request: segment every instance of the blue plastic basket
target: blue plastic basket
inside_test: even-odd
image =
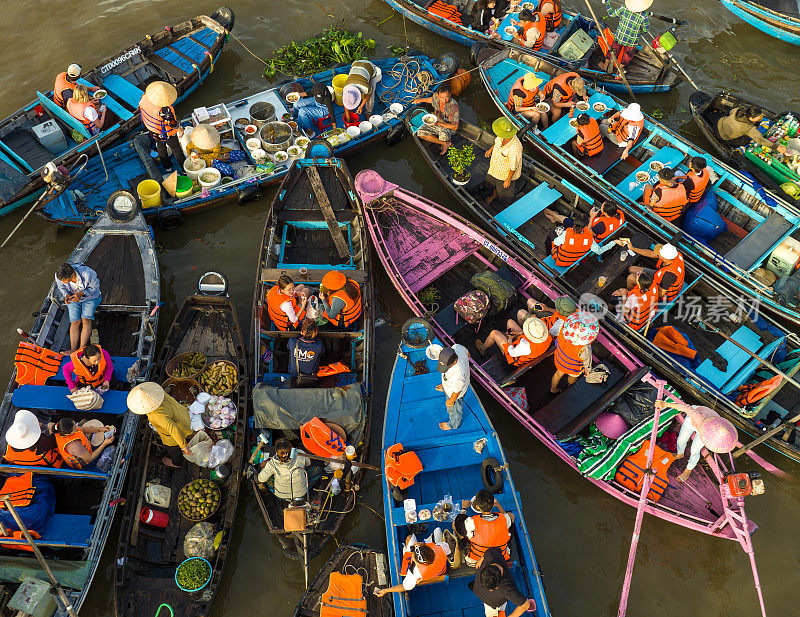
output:
[[[209,583],[212,577],[213,573],[213,568],[208,560],[201,557],[192,557],[185,560],[176,568],[175,577],[175,581],[177,586],[183,591],[191,593],[199,591],[206,587]],[[204,562],[208,565],[209,569],[209,574],[207,580],[199,587],[195,589],[188,589],[182,586],[178,581],[177,574],[182,565],[193,560],[200,560]]]

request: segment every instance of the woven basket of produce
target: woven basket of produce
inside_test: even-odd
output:
[[[178,508],[181,515],[192,522],[198,522],[206,520],[216,513],[221,503],[221,490],[213,481],[205,479],[197,479],[183,486],[178,494]]]
[[[200,375],[199,380],[201,386],[204,392],[217,396],[226,396],[232,393],[238,384],[239,378],[237,367],[234,363],[224,360],[220,360],[211,363],[206,367]]]
[[[196,397],[202,390],[200,385],[196,380],[187,378],[169,378],[162,385],[166,393],[173,397],[180,403],[188,406],[194,402]]]
[[[169,377],[195,379],[207,367],[207,358],[203,353],[197,352],[188,352],[177,355],[168,362],[166,366],[166,372]]]

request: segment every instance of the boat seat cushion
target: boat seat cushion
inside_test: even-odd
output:
[[[550,206],[562,196],[560,191],[550,187],[545,183],[541,183],[531,191],[513,203],[497,215],[496,219],[502,225],[510,229],[515,230]]]
[[[36,545],[65,548],[89,548],[93,528],[90,515],[59,514],[53,514],[48,521],[40,538],[36,540]],[[26,539],[14,540],[4,540],[3,544],[16,544],[27,545]]]
[[[129,356],[116,357],[112,356],[113,370],[113,375],[118,380],[125,383],[127,380],[127,372],[133,365],[137,359]],[[60,365],[56,374],[49,379],[58,382],[64,382],[63,369],[66,364],[70,361],[69,355],[64,355]]]
[[[76,130],[87,139],[91,137],[88,131],[84,125],[48,97],[38,91],[36,91],[37,97],[40,103],[52,113],[52,114],[65,123],[72,129]]]
[[[142,90],[119,75],[111,73],[103,78],[101,86],[105,89],[112,93],[134,109],[138,107],[141,97],[145,94]]]
[[[22,385],[15,389],[12,395],[12,404],[19,408],[28,409],[46,409],[64,411],[77,411],[74,405],[66,396],[71,393],[68,388],[59,386]],[[103,406],[93,413],[120,415],[127,411],[127,391],[111,390],[103,394]]]
[[[781,242],[785,234],[792,230],[792,224],[780,214],[773,210],[768,217],[755,229],[724,255],[727,259],[743,269],[748,270],[760,262],[767,254],[771,252],[772,248]]]
[[[54,153],[43,146],[35,136],[32,130],[17,128],[3,138],[3,144],[24,160],[30,171],[38,169],[54,158]]]

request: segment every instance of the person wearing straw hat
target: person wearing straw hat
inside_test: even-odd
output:
[[[492,330],[484,341],[477,339],[474,344],[482,356],[494,343],[501,349],[508,364],[514,366],[522,366],[534,360],[546,352],[552,339],[544,322],[537,317],[531,316],[524,320],[521,327],[514,319],[507,320],[507,330],[505,334],[497,330]]]
[[[65,109],[67,101],[73,96],[73,91],[77,84],[83,68],[78,64],[74,63],[69,65],[67,71],[58,74],[56,78],[53,90],[53,98],[54,102]],[[87,87],[89,92],[94,92],[100,88],[94,86]]]
[[[492,125],[492,130],[496,136],[494,143],[486,152],[485,156],[490,159],[489,167],[487,172],[486,183],[492,190],[492,194],[484,201],[488,206],[496,197],[505,205],[509,205],[514,199],[516,188],[515,184],[521,175],[523,147],[521,142],[516,135],[518,129],[507,118],[502,117],[495,120]]]
[[[618,25],[614,35],[614,39],[605,62],[600,65],[601,70],[611,72],[615,69],[612,57],[616,57],[620,67],[630,63],[637,48],[639,37],[650,30],[650,22],[649,15],[646,11],[652,4],[654,0],[625,0],[624,5],[608,9],[608,17],[619,17]],[[603,4],[607,5],[608,0],[601,0]]]
[[[417,129],[417,136],[421,139],[441,146],[440,154],[444,156],[451,145],[451,141],[458,129],[460,121],[460,113],[457,101],[453,98],[449,82],[445,81],[439,85],[436,91],[432,93],[430,97],[420,98],[414,98],[413,104],[427,103],[432,105],[433,111],[436,116],[436,122],[432,125],[424,124]]]
[[[186,146],[186,152],[191,156],[195,153],[206,162],[207,166],[211,166],[215,160],[222,161],[228,161],[230,157],[231,149],[221,145],[221,138],[217,129],[212,125],[203,123],[198,125],[193,128],[190,136],[190,140]]]
[[[193,433],[188,408],[166,393],[160,385],[154,382],[145,382],[134,387],[128,394],[127,403],[129,410],[134,414],[147,416],[147,420],[159,435],[166,450],[166,456],[162,457],[162,462],[166,467],[177,468],[182,466],[184,458],[182,454],[191,455],[191,450],[188,446],[188,440]]]
[[[185,159],[179,139],[183,134],[183,130],[172,106],[177,99],[177,90],[171,84],[161,81],[149,83],[139,103],[143,125],[149,132],[156,144],[160,162],[167,172],[172,171],[172,163],[168,153],[167,145],[171,150],[177,162],[182,169]]]
[[[529,120],[537,127],[547,128],[549,122],[547,113],[541,112],[537,109],[536,105],[540,97],[539,88],[543,81],[532,72],[527,72],[512,85],[509,96],[506,103],[506,107],[513,113]]]
[[[53,422],[43,426],[32,412],[21,408],[15,413],[14,421],[5,434],[6,448],[3,459],[7,464],[58,467],[62,464],[52,432],[54,426]]]

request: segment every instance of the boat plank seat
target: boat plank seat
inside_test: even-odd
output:
[[[300,210],[282,209],[275,217],[278,222],[294,224],[305,222],[326,222],[326,218],[322,212],[318,210]],[[346,223],[350,223],[359,217],[358,213],[352,209],[345,211],[337,211],[336,218],[340,225]]]
[[[685,154],[681,151],[675,148],[669,146],[665,146],[651,155],[648,159],[643,162],[636,168],[624,179],[616,185],[616,188],[628,198],[635,201],[642,197],[644,190],[644,184],[636,179],[636,174],[641,171],[647,172],[651,177],[655,177],[653,172],[649,167],[652,162],[660,162],[666,167],[674,168],[685,158]],[[635,184],[631,189],[631,183]]]
[[[735,197],[727,191],[721,188],[723,182],[720,180],[715,184],[714,191],[718,199],[724,200],[737,209],[742,211],[750,218],[760,223],[765,220],[765,216],[755,211],[743,201]]]
[[[133,109],[137,109],[144,92],[139,88],[122,77],[114,73],[110,73],[103,78],[101,86],[105,89],[112,93],[123,101]]]
[[[123,121],[127,121],[133,117],[133,113],[121,105],[114,97],[109,94],[100,101],[104,104]],[[78,82],[89,87],[93,87],[95,86],[83,78],[79,78]]]
[[[741,369],[746,365],[751,356],[732,342],[725,340],[716,351],[728,362],[725,372],[714,367],[710,359],[704,360],[697,369],[696,372],[720,389]],[[738,328],[729,338],[748,349],[757,350],[763,346],[760,336],[748,327],[744,325]]]
[[[0,141],[0,146],[21,163],[29,172],[44,166],[48,162],[53,159],[54,154],[42,146],[31,130],[22,128],[18,128],[13,130]]]
[[[181,57],[173,50],[168,46],[150,53],[147,58],[151,63],[165,72],[175,81],[181,81],[187,78],[192,69],[191,64]],[[178,65],[188,66],[188,71]]]
[[[550,347],[542,354],[526,364],[522,366],[518,367],[508,364],[504,355],[500,349],[481,365],[481,369],[496,382],[502,384],[502,387],[512,384],[529,370],[540,363],[543,360],[553,355],[555,349],[554,344],[551,343]]]
[[[516,511],[516,505],[513,494],[505,491],[494,496],[505,511]],[[402,506],[393,508],[393,520],[396,521],[395,526],[403,526],[408,524],[405,521],[405,512]],[[417,504],[417,512],[423,509],[427,509],[432,511],[437,504],[437,502],[426,504]],[[471,499],[473,495],[466,496],[453,496],[454,503],[461,499]],[[434,523],[438,522],[431,519],[430,522]],[[425,469],[420,473],[425,473]],[[519,499],[519,493],[517,492],[517,496]],[[511,541],[510,545],[514,544]]]
[[[106,480],[109,474],[95,470],[82,470],[65,467],[59,468],[43,466],[34,466],[3,464],[0,463],[0,473],[17,474],[30,472],[31,473],[51,476],[66,477],[80,479],[87,479]]]
[[[745,270],[749,270],[761,261],[775,247],[780,244],[786,234],[792,230],[793,224],[776,211],[772,211],[766,220],[762,222],[742,240],[726,253],[725,258]]]
[[[455,310],[453,302],[441,310],[436,314],[435,321],[448,335],[453,336],[469,325],[464,318],[459,318]]]
[[[68,388],[59,386],[37,385],[22,385],[15,389],[12,395],[12,404],[19,408],[26,409],[46,409],[72,412],[77,411],[73,403],[66,396],[71,393]],[[111,390],[102,395],[104,403],[100,409],[93,411],[97,413],[117,415],[124,414],[127,410],[127,391]]]
[[[307,267],[308,271],[305,277],[300,276],[299,272],[291,272],[292,268],[263,268],[261,271],[261,283],[276,283],[280,275],[288,273],[294,275],[295,281],[299,283],[320,283],[325,274],[332,269],[345,269],[347,277],[360,284],[362,284],[368,281],[368,274],[365,270],[348,269],[342,266],[320,267],[310,264]]]
[[[37,90],[36,94],[39,101],[45,108],[70,128],[78,131],[84,137],[89,139],[91,136],[85,126],[79,121],[71,116],[68,112],[42,93]]]
[[[118,381],[127,382],[127,372],[136,362],[137,358],[129,356],[122,356],[116,357],[112,356],[113,370],[113,375]],[[69,355],[64,355],[57,373],[48,379],[58,382],[64,382],[63,369],[66,364],[70,361]]]
[[[30,181],[28,175],[21,172],[18,165],[10,160],[1,150],[0,152],[0,198],[5,202],[11,201]]]
[[[568,124],[573,118],[568,114],[564,114],[560,118],[540,134],[550,143],[556,146],[564,147],[569,142],[575,138],[577,130]],[[604,93],[596,92],[590,96],[588,102],[590,106],[588,111],[575,113],[585,113],[599,122],[605,113],[595,111],[593,106],[597,103],[602,103],[606,105],[607,109],[615,109],[616,105],[613,99]],[[543,84],[546,84],[550,77],[542,73],[538,73],[539,77],[544,79]],[[508,83],[508,89],[503,100],[506,100],[514,82]]]
[[[550,206],[562,196],[560,191],[550,187],[547,183],[542,183],[506,208],[496,216],[496,221],[509,229],[515,230]]]
[[[56,548],[90,548],[90,540],[93,530],[93,526],[91,522],[91,516],[87,515],[61,514],[53,514],[48,521],[40,538],[34,541],[39,546],[44,546]],[[2,543],[6,545],[22,545],[27,546],[27,540],[23,539],[3,539]]]
[[[761,365],[759,361],[751,357],[748,362],[728,381],[722,389],[723,393],[729,394],[736,390],[739,386],[745,384],[752,376]],[[777,348],[783,343],[785,337],[779,337],[768,343],[756,352],[761,358],[770,358]]]
[[[410,450],[415,452],[423,465],[423,473],[441,471],[451,469],[455,464],[460,469],[473,465],[480,465],[489,454],[485,450],[481,453],[475,452],[473,445],[476,440],[485,437],[485,431],[481,430],[467,433],[444,436],[443,433],[435,438],[406,443],[410,440],[400,440],[406,451]]]
[[[623,150],[609,140],[604,140],[602,151],[598,154],[591,156],[582,156],[578,159],[585,165],[601,175],[604,174],[621,160],[620,155]]]

